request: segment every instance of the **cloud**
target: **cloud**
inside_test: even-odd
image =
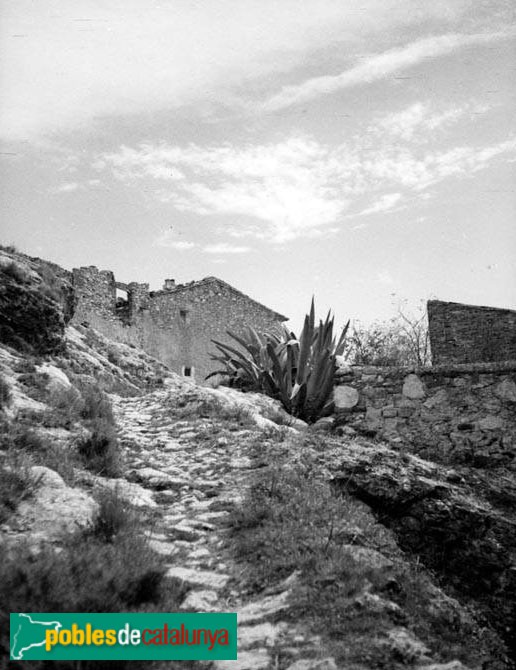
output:
[[[250,247],[244,246],[239,246],[233,245],[226,243],[218,243],[204,246],[203,249],[204,252],[210,254],[243,254],[248,252],[251,250]]]
[[[402,197],[402,193],[392,193],[383,195],[378,201],[371,206],[361,211],[358,215],[366,215],[383,212],[390,210],[400,201]]]
[[[177,239],[172,231],[165,231],[155,240],[154,245],[156,246],[178,250],[182,250],[183,251],[192,249],[197,245],[193,242],[189,241],[177,240]]]
[[[204,114],[217,105],[232,105],[243,89],[254,95],[279,86],[282,77],[329,48],[346,44],[346,57],[370,48],[388,34],[395,40],[408,29],[420,26],[449,30],[449,25],[460,25],[469,17],[475,24],[490,16],[489,7],[472,7],[468,0],[434,0],[430,3],[415,3],[411,0],[319,0],[313,3],[302,0],[221,0],[217,2],[194,2],[183,0],[152,4],[145,0],[77,0],[73,2],[17,0],[3,3],[0,27],[0,126],[4,139],[25,140],[86,127],[105,118],[186,108]],[[371,77],[375,66],[372,61],[366,74]],[[302,90],[319,86],[315,80]]]
[[[53,194],[57,194],[70,193],[82,188],[78,182],[65,182],[57,186],[50,188],[49,192]]]
[[[361,63],[337,75],[314,77],[298,85],[285,86],[280,92],[267,100],[261,108],[265,111],[274,111],[286,108],[296,104],[303,103],[323,95],[327,95],[347,88],[371,83],[383,79],[392,74],[396,73],[433,58],[446,55],[464,47],[479,44],[483,44],[513,36],[515,31],[503,31],[483,34],[448,34],[417,40],[405,46],[388,50],[382,53],[363,59]]]
[[[278,143],[252,145],[188,146],[144,144],[138,147],[123,147],[117,152],[104,154],[94,163],[99,171],[111,171],[114,178],[132,187],[135,181],[143,182],[146,192],[154,192],[158,181],[160,186],[155,196],[176,209],[206,217],[216,215],[219,229],[224,225],[227,235],[234,237],[252,237],[281,242],[301,237],[314,237],[334,231],[348,218],[359,215],[381,214],[398,206],[404,197],[421,199],[428,187],[449,178],[466,178],[487,167],[496,159],[513,157],[516,153],[516,138],[485,146],[457,146],[444,150],[423,150],[420,145],[375,136],[373,149],[367,133],[358,133],[353,140],[335,145],[326,145],[304,136],[295,136]],[[168,182],[155,178],[156,170],[169,172]],[[179,170],[184,176],[176,180],[173,170]],[[373,203],[364,208],[364,197]],[[226,223],[219,223],[222,214]]]
[[[434,131],[454,124],[466,115],[471,118],[475,115],[483,114],[491,108],[487,105],[481,104],[467,104],[433,112],[429,103],[416,102],[404,109],[387,115],[379,119],[367,131],[379,134],[386,133],[394,137],[398,137],[406,141],[425,141],[431,138],[427,131]]]

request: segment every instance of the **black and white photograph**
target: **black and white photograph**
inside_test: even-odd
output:
[[[516,670],[516,5],[513,0],[2,0],[0,7],[0,670],[491,670]]]

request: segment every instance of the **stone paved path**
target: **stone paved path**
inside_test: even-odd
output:
[[[289,587],[296,575],[277,592],[265,592],[259,601],[249,601],[238,592],[238,576],[244,568],[230,559],[224,545],[229,509],[241,499],[252,475],[253,462],[250,456],[252,444],[267,439],[267,434],[245,415],[234,409],[221,419],[216,416],[217,412],[206,412],[206,391],[193,386],[187,392],[187,402],[178,407],[178,391],[164,390],[141,397],[113,399],[127,460],[127,478],[134,483],[133,493],[140,492],[141,504],[155,507],[156,525],[149,534],[152,547],[170,560],[168,575],[182,580],[190,589],[181,607],[198,611],[238,611],[239,661],[219,661],[212,665],[217,670],[251,670],[288,668],[292,670],[337,670],[333,660],[326,658],[317,638],[280,619],[288,607]],[[211,401],[208,394],[208,410]]]

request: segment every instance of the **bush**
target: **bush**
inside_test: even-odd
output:
[[[184,588],[177,582],[164,579],[166,569],[161,558],[151,551],[147,543],[135,535],[122,534],[109,543],[105,543],[88,535],[77,535],[60,551],[45,546],[36,556],[27,548],[20,548],[15,555],[10,555],[5,547],[0,546],[0,655],[7,659],[9,652],[9,612],[112,612],[135,611],[177,611],[184,594]],[[41,662],[20,662],[16,667],[33,670],[49,666]],[[81,668],[103,667],[103,663],[81,662]],[[127,667],[126,663],[114,661],[108,665],[114,668]],[[76,662],[58,664],[63,668],[76,668]]]
[[[92,424],[90,435],[80,440],[78,444],[78,454],[82,459],[85,466],[94,473],[108,477],[118,477],[121,473],[120,451],[115,429],[114,425],[103,419],[97,419]]]
[[[212,355],[211,359],[223,364],[224,368],[211,373],[206,379],[218,375],[228,376],[233,385],[263,392],[280,401],[288,413],[311,423],[330,410],[337,356],[342,354],[349,323],[345,326],[337,342],[333,335],[334,320],[329,312],[325,321],[315,325],[314,301],[312,300],[310,313],[306,316],[303,329],[299,339],[285,327],[278,333],[264,333],[260,335],[250,327],[243,338],[228,331],[228,335],[237,342],[244,351],[212,339],[221,355]]]
[[[14,280],[19,283],[25,283],[29,280],[29,276],[27,271],[20,265],[13,261],[8,264],[0,268],[1,272]]]
[[[62,290],[62,282],[52,269],[44,263],[38,265],[37,271],[41,279],[41,283],[39,289],[43,294],[55,301],[59,302],[63,299]]]
[[[99,510],[95,523],[90,532],[95,537],[105,542],[111,542],[122,533],[128,533],[136,529],[138,519],[134,511],[128,508],[127,504],[118,494],[116,490],[105,489],[98,494]]]
[[[345,354],[350,363],[358,365],[391,366],[401,367],[406,366],[420,366],[429,365],[431,361],[427,317],[422,309],[415,315],[408,315],[399,307],[397,316],[386,322],[373,324],[368,327],[355,325],[349,339]]]
[[[9,406],[12,400],[12,396],[10,386],[3,376],[0,374],[0,410]]]
[[[10,450],[0,467],[0,523],[4,523],[16,510],[18,505],[33,494],[38,485],[38,481],[30,472],[28,462],[17,452]]]
[[[48,401],[52,408],[46,412],[43,420],[46,426],[57,427],[62,427],[69,429],[78,421],[83,417],[85,403],[79,391],[73,387],[57,390],[49,394]]]
[[[114,418],[111,403],[107,395],[96,386],[89,385],[82,392],[84,403],[81,414],[83,419],[90,421],[106,421],[107,423],[114,424]]]

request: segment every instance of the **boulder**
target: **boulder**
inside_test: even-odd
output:
[[[426,395],[426,391],[423,383],[419,377],[415,374],[408,374],[404,381],[402,392],[404,396],[410,399],[423,399]]]
[[[350,410],[358,404],[359,400],[359,394],[357,390],[350,386],[343,385],[334,387],[333,396],[334,406],[336,412]]]
[[[10,529],[35,544],[58,541],[65,535],[75,532],[90,525],[98,512],[98,505],[93,498],[81,490],[69,487],[57,472],[43,466],[32,466],[29,472],[36,485],[36,489],[31,497],[21,502],[13,516],[9,520]]]
[[[494,391],[497,396],[502,400],[509,402],[516,403],[516,383],[509,379],[504,379],[496,386]]]
[[[48,379],[47,384],[47,390],[52,393],[58,393],[70,390],[72,385],[68,377],[64,371],[51,364],[45,363],[37,367],[39,373],[47,375]]]

